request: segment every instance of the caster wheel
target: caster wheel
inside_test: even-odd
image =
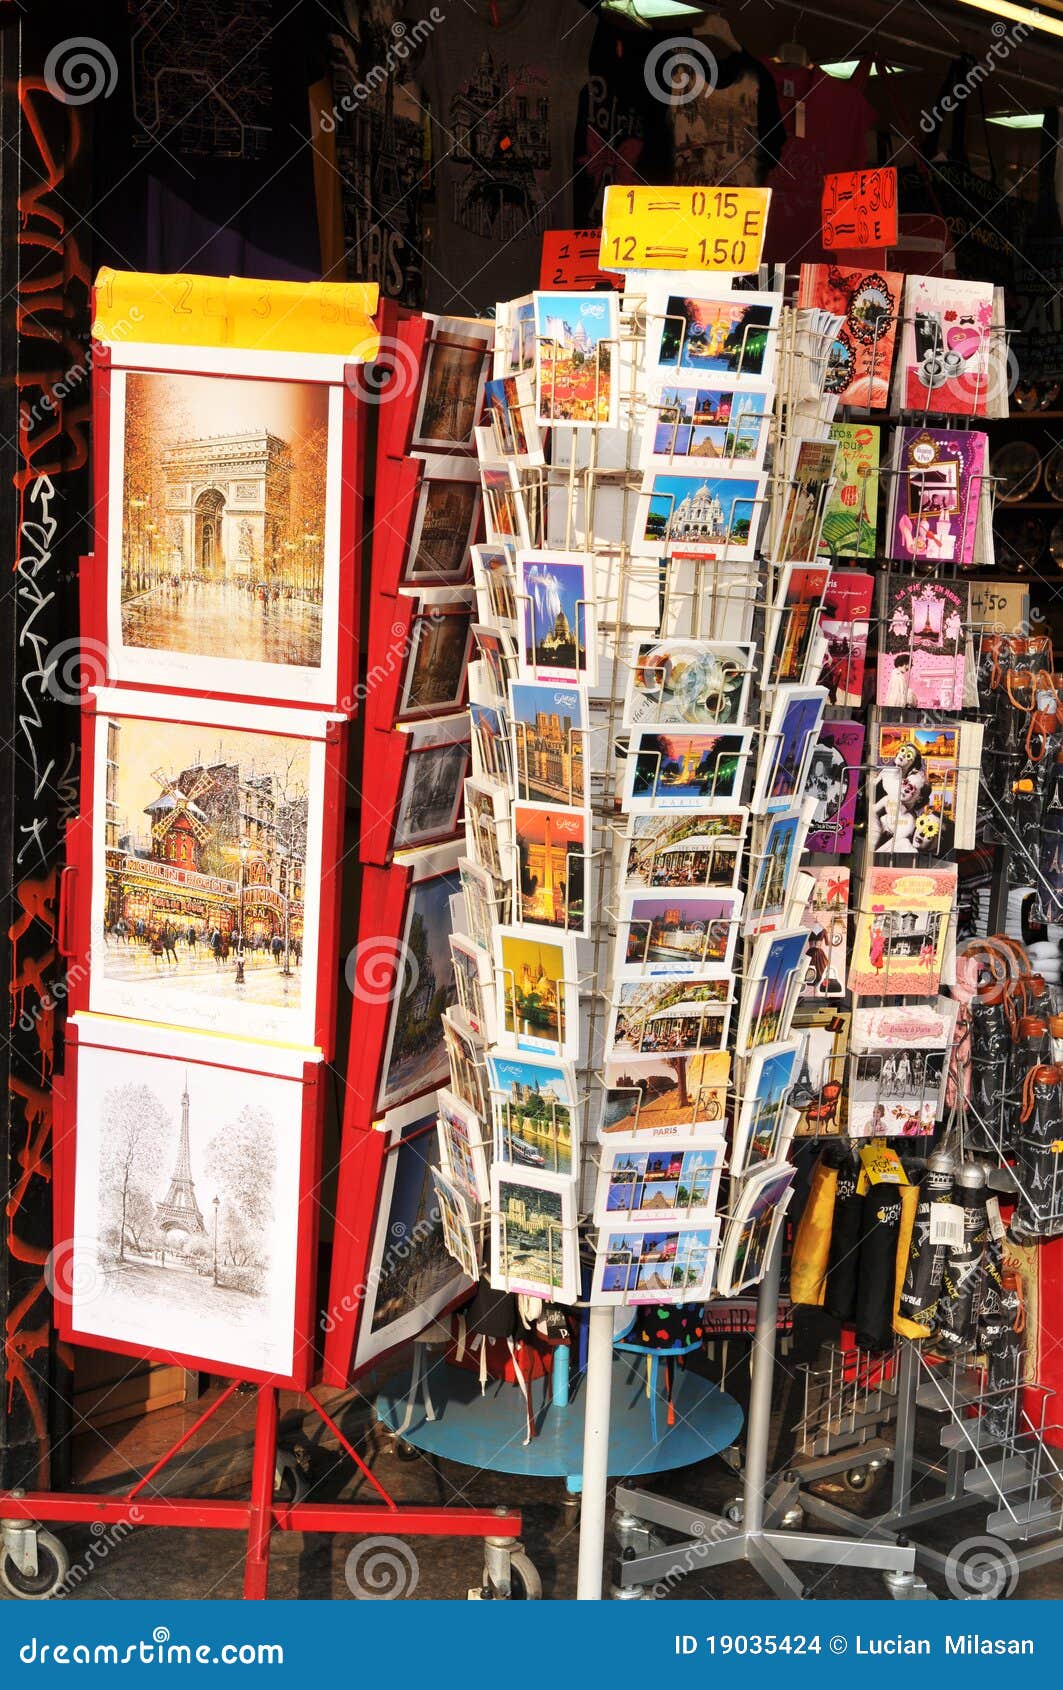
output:
[[[294,1455],[286,1451],[278,1451],[275,1468],[274,1494],[277,1501],[285,1505],[294,1505],[305,1499],[308,1488],[303,1470]]]
[[[510,1559],[510,1600],[520,1600],[537,1601],[542,1599],[542,1588],[540,1576],[530,1558],[523,1552],[515,1552]]]
[[[0,1549],[0,1581],[14,1598],[26,1600],[46,1600],[54,1596],[63,1585],[69,1573],[69,1557],[61,1541],[47,1530],[42,1529],[37,1532],[37,1556],[38,1566],[36,1574],[27,1574],[20,1569],[9,1550],[5,1548]]]
[[[421,1460],[421,1451],[403,1440],[396,1437],[392,1452],[398,1460],[409,1463]]]
[[[742,1498],[735,1498],[724,1507],[724,1518],[733,1525],[740,1526],[744,1518],[744,1506]]]
[[[871,1490],[877,1481],[877,1472],[867,1467],[859,1467],[847,1470],[843,1476],[843,1487],[851,1493],[858,1494]]]

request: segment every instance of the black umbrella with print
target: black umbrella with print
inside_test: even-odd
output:
[[[970,1349],[973,1343],[981,1289],[982,1266],[988,1232],[986,1205],[986,1177],[984,1168],[979,1163],[964,1163],[955,1173],[956,1201],[963,1209],[963,1228],[960,1242],[947,1248],[940,1296],[937,1308],[935,1330],[937,1341],[946,1350],[959,1353]]]

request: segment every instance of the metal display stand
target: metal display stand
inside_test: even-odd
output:
[[[621,1547],[618,1595],[628,1598],[652,1594],[652,1586],[709,1568],[744,1563],[752,1567],[775,1598],[804,1599],[813,1593],[792,1565],[864,1567],[906,1579],[914,1570],[916,1550],[887,1533],[872,1529],[855,1542],[851,1537],[818,1535],[782,1528],[782,1522],[793,1503],[794,1488],[785,1478],[772,1485],[768,1468],[777,1317],[783,1244],[780,1234],[758,1292],[757,1322],[753,1341],[750,1402],[741,1520],[737,1522],[663,1498],[620,1486],[616,1492],[617,1531]],[[680,1541],[666,1547],[645,1545],[650,1525],[681,1533]],[[903,1584],[893,1594],[906,1594]]]

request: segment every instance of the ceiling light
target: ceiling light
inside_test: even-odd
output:
[[[961,0],[961,3],[992,14],[996,18],[1024,24],[1030,28],[1058,36],[1063,36],[1063,14],[1054,11],[1046,12],[1035,10],[1030,7],[1016,4],[1011,0]]]
[[[1041,112],[1020,113],[1009,113],[987,116],[986,122],[1000,126],[1020,130],[1041,130],[1044,126],[1045,113]]]
[[[823,63],[818,68],[836,79],[845,80],[851,78],[861,61],[857,59]],[[881,68],[887,74],[902,74],[907,72],[908,67],[891,63]],[[880,67],[876,63],[871,70],[871,76],[880,75]]]
[[[685,4],[685,0],[602,0],[601,10],[618,14],[635,23],[648,23],[652,20],[670,17],[701,15],[703,8],[698,5]]]

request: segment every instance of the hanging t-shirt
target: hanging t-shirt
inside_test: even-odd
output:
[[[785,140],[774,81],[763,65],[743,49],[721,58],[712,47],[712,37],[705,37],[705,45],[713,51],[717,69],[714,87],[705,89],[697,98],[671,106],[675,182],[680,184],[703,185],[758,186],[764,182],[766,171],[776,163]]]
[[[861,168],[867,164],[867,132],[875,126],[876,116],[864,93],[871,63],[861,63],[851,79],[844,82],[825,73],[821,68],[772,61],[768,67],[775,81],[787,139],[777,167],[769,174],[768,184],[773,190],[764,251],[765,259],[795,266],[803,262],[815,262],[822,256],[821,237],[822,179],[825,174]]]
[[[603,13],[598,19],[590,51],[587,83],[580,101],[574,193],[574,223],[577,228],[594,227],[601,223],[605,188],[611,184],[665,183],[669,181],[669,137],[665,106],[651,91],[647,77],[647,53],[655,39],[642,30],[617,28]]]
[[[431,166],[435,205],[432,242],[427,249],[426,286],[428,309],[473,315],[537,286],[542,232],[549,227],[574,227],[572,184],[578,102],[585,83],[595,19],[574,0],[495,0],[480,11],[479,0],[428,36],[419,75],[431,112]],[[419,0],[408,18],[427,17],[429,8]]]
[[[399,16],[406,11],[400,0],[345,0],[346,28],[329,32],[337,164],[341,187],[346,273],[349,280],[377,281],[383,295],[415,308],[423,303],[423,207],[425,191],[425,116],[406,79],[410,73],[409,53],[403,54],[406,27]]]

